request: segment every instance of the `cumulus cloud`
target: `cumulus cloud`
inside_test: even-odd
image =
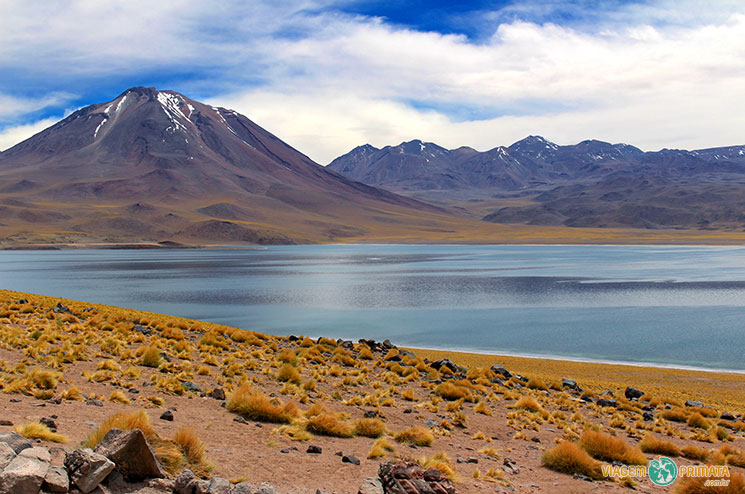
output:
[[[208,3],[180,0],[154,5],[144,0],[99,2],[74,0],[62,6],[52,2],[9,0],[0,4],[0,18],[8,20],[0,34],[0,65],[13,72],[35,75],[40,80],[54,76],[72,85],[126,73],[128,81],[140,74],[152,81],[155,72],[174,89],[240,111],[323,164],[365,141],[380,146],[418,137],[450,147],[468,145],[483,150],[536,133],[564,144],[590,138],[631,143],[649,149],[668,147],[694,148],[738,143],[745,98],[745,5],[729,0],[706,3],[665,0],[632,4],[608,2],[614,9],[585,9],[583,2],[523,2],[495,12],[479,12],[481,37],[424,32],[391,24],[383,19],[341,13],[325,0]],[[557,10],[574,8],[579,20],[570,24],[551,23]]]
[[[53,117],[26,124],[8,127],[0,131],[0,151],[3,151],[24,140],[38,133],[57,122],[62,117],[58,118]]]

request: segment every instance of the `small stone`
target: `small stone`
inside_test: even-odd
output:
[[[731,421],[735,420],[735,416],[732,413],[728,412],[723,412],[721,415],[721,419]]]
[[[228,479],[220,477],[213,477],[210,482],[207,490],[208,494],[230,494],[232,486]]]
[[[57,425],[55,421],[51,418],[43,417],[45,418],[40,419],[39,422],[44,425],[45,425],[53,432],[57,432]]]
[[[224,390],[221,388],[215,388],[210,392],[208,396],[214,399],[219,400],[225,400],[226,396]]]
[[[102,401],[96,398],[90,398],[84,403],[87,405],[92,406],[103,407],[104,405]]]
[[[248,424],[248,421],[241,416],[237,416],[232,420],[235,422],[242,424]]]
[[[306,453],[313,454],[320,454],[322,453],[322,449],[320,446],[314,445],[309,445],[307,449]]]
[[[360,465],[360,460],[354,456],[352,455],[346,455],[342,457],[342,462],[345,463],[350,463],[356,465]]]
[[[685,403],[686,408],[687,407],[690,407],[703,408],[704,406],[702,402],[700,401],[687,400]]]
[[[13,426],[14,424],[12,421],[3,419],[0,419],[0,426]]]
[[[637,399],[641,398],[644,394],[644,392],[630,386],[626,388],[624,393],[626,398],[629,400]]]
[[[599,406],[604,407],[611,407],[616,408],[617,406],[617,402],[615,399],[611,399],[601,398],[595,403]]]
[[[174,416],[172,412],[169,410],[167,410],[160,415],[160,419],[163,420],[168,421],[172,421],[174,420]]]
[[[256,494],[276,494],[275,488],[270,484],[268,483],[262,483],[259,487],[256,492]]]
[[[190,490],[188,490],[189,487],[195,479],[193,472],[189,469],[185,469],[178,475],[175,481],[174,488],[174,492],[177,494],[191,494]]]

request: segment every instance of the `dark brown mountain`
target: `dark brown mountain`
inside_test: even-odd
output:
[[[32,241],[86,238],[104,240],[177,240],[220,242],[310,242],[425,230],[458,221],[436,207],[360,183],[321,166],[235,111],[208,106],[175,92],[135,86],[108,102],[85,107],[40,133],[0,154],[0,237]]]
[[[378,149],[368,145],[359,147],[333,161],[328,167],[358,181],[442,205],[464,208],[490,222],[583,227],[688,228],[745,229],[745,145],[692,151],[663,149],[657,152],[645,152],[633,146],[588,140],[569,146],[559,146],[539,136],[530,136],[507,147],[499,147],[483,152],[467,148],[448,150],[431,143],[415,141]]]

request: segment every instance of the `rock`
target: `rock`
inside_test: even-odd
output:
[[[562,388],[567,388],[578,393],[583,393],[583,390],[574,379],[563,378],[562,381]]]
[[[455,494],[455,490],[449,479],[439,476],[437,480],[427,480],[434,479],[437,474],[429,470],[425,472],[417,463],[402,461],[394,462],[384,462],[379,467],[378,474],[385,493],[393,494],[429,494],[433,493],[440,494]]]
[[[39,422],[44,425],[45,425],[53,432],[57,432],[57,425],[55,421],[51,418],[43,417],[45,418],[40,419]]]
[[[345,349],[350,351],[354,349],[354,343],[351,341],[345,340],[347,341],[343,341],[340,346]]]
[[[313,454],[320,454],[322,453],[322,449],[320,446],[314,445],[309,445],[307,449],[306,453]]]
[[[397,348],[389,341],[391,340],[387,339],[383,341],[382,344],[383,349],[388,350],[392,349],[393,348]]]
[[[6,443],[0,443],[0,472],[6,468],[16,456],[15,451]]]
[[[15,453],[18,454],[23,450],[32,447],[32,443],[28,440],[23,437],[19,434],[15,432],[0,432],[0,443],[5,443],[12,448]]]
[[[518,467],[516,462],[506,457],[503,461],[504,470],[514,475],[519,473],[520,471]]]
[[[454,373],[465,373],[467,370],[463,367],[457,365],[448,359],[442,359],[431,363],[429,366],[436,370],[439,370],[443,367],[445,367]]]
[[[139,324],[134,324],[131,330],[140,333],[147,336],[151,335],[154,332],[151,328],[143,326]]]
[[[703,408],[704,406],[702,402],[700,401],[696,401],[688,400],[685,402],[685,406],[688,407],[692,407]]]
[[[736,418],[732,413],[728,412],[723,412],[721,415],[721,419],[730,421],[734,421]]]
[[[226,396],[224,390],[221,388],[215,388],[210,392],[208,396],[214,399],[219,400],[225,400]]]
[[[366,410],[364,413],[364,418],[376,418],[379,416],[379,412],[376,410]]]
[[[247,424],[249,423],[246,419],[239,415],[235,417],[234,417],[233,421],[242,424]]]
[[[344,455],[342,458],[342,462],[345,463],[349,463],[360,466],[360,460],[354,456],[352,455]]]
[[[172,421],[174,420],[174,416],[172,412],[169,410],[167,410],[161,414],[159,418],[162,420],[168,421]]]
[[[506,369],[506,368],[501,365],[497,364],[495,364],[491,366],[491,371],[498,375],[501,375],[504,379],[508,379],[512,377],[512,373]]]
[[[275,488],[270,484],[268,483],[262,483],[258,488],[256,492],[256,494],[276,494]]]
[[[179,474],[175,480],[174,489],[175,494],[192,494],[193,490],[190,489],[195,480],[193,472],[189,469],[185,469]]]
[[[65,305],[60,302],[52,309],[54,313],[69,313],[71,312],[69,308]]]
[[[103,402],[100,400],[96,398],[90,398],[84,403],[87,405],[92,406],[103,407]]]
[[[40,490],[49,467],[49,464],[32,457],[16,456],[8,465],[0,475],[0,492],[4,493],[21,494],[38,494]]]
[[[457,457],[456,455],[456,462],[459,463],[474,464],[478,464],[479,462],[478,458],[474,457],[468,457],[464,458],[458,455]]]
[[[36,459],[44,463],[51,463],[51,456],[47,448],[43,447],[33,447],[25,449],[18,454],[18,456],[26,457]]]
[[[359,489],[357,494],[384,494],[384,490],[381,481],[377,478],[371,477],[363,479],[362,483]]]
[[[617,407],[617,402],[615,399],[611,399],[601,398],[595,403],[599,406],[604,407]]]
[[[654,420],[654,416],[652,412],[646,411],[642,414],[644,422],[645,421],[650,421]]]
[[[207,490],[208,494],[230,494],[232,486],[228,479],[220,477],[213,477],[210,482]]]
[[[237,484],[233,486],[233,489],[232,494],[253,494],[253,492],[251,488],[249,483],[244,481]]]
[[[589,403],[593,403],[593,398],[586,394],[584,394],[579,398],[584,402]]]
[[[593,482],[591,478],[583,474],[579,473],[575,473],[573,476],[574,479],[582,480],[590,482]]]
[[[145,479],[156,478],[164,478],[165,474],[155,456],[142,431],[138,429],[126,431],[114,428],[108,431],[100,443],[96,448],[95,452],[113,461],[117,469],[128,482],[137,482]]]
[[[15,300],[15,304],[23,305],[28,304],[28,300],[23,298],[16,301]]]
[[[201,388],[192,382],[191,381],[187,381],[182,383],[182,386],[184,390],[197,393],[201,393],[202,392]]]
[[[641,398],[644,394],[644,392],[630,386],[626,388],[625,393],[625,397],[629,400],[637,399]]]
[[[0,419],[0,426],[13,426],[14,424],[12,421],[4,419]]]
[[[610,396],[612,399],[614,396],[614,395],[613,391],[609,390],[606,390],[601,393],[601,396]]]
[[[71,483],[75,485],[85,494],[92,492],[115,468],[115,464],[105,457],[92,451],[91,449],[86,448],[72,451],[65,457],[65,466],[70,477]]]
[[[430,482],[439,482],[441,479],[441,475],[440,471],[435,468],[430,468],[424,472],[423,477],[424,480]]]
[[[400,362],[402,361],[402,357],[400,354],[396,354],[386,359],[387,361],[392,362]]]
[[[42,488],[45,492],[56,493],[67,493],[69,490],[69,478],[67,472],[63,466],[50,466],[48,469],[43,482]]]
[[[160,491],[164,491],[170,494],[174,491],[175,482],[172,480],[164,478],[156,478],[154,479],[150,479],[145,482],[146,487]],[[110,487],[111,484],[110,480],[106,480]],[[111,479],[111,476],[108,477]]]

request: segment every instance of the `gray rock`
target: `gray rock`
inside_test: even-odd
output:
[[[276,494],[275,488],[270,484],[268,483],[262,483],[258,488],[256,492],[256,494]]]
[[[210,392],[208,396],[214,399],[219,400],[225,400],[226,396],[224,390],[221,388],[215,388]]]
[[[43,491],[51,493],[67,493],[69,490],[69,478],[67,472],[64,467],[58,466],[50,466],[48,469],[43,482]]]
[[[685,403],[685,406],[688,407],[692,407],[703,408],[704,406],[702,402],[700,401],[687,400]]]
[[[384,494],[383,486],[379,478],[373,477],[368,477],[363,480],[361,485],[358,491],[358,494]]]
[[[211,479],[208,488],[208,494],[230,494],[232,486],[228,479],[220,477],[215,477]]]
[[[16,456],[0,475],[0,492],[4,493],[21,494],[38,494],[40,490],[49,467],[49,464],[30,457]]]
[[[101,442],[96,448],[96,452],[114,462],[118,471],[123,475],[124,479],[130,482],[136,482],[151,478],[164,478],[165,474],[162,469],[143,433],[138,429],[126,431],[114,428],[107,432]]]
[[[610,399],[602,398],[598,400],[596,404],[599,406],[604,407],[617,407],[617,401],[614,399]]]
[[[322,454],[322,449],[320,446],[314,445],[309,445],[307,449],[306,453],[313,454]]]
[[[249,482],[244,481],[234,485],[233,488],[232,494],[253,494],[254,491],[251,488]]]
[[[581,388],[575,380],[566,378],[562,378],[562,388],[567,388],[578,393],[583,393],[584,390]]]
[[[70,477],[71,483],[75,485],[85,494],[92,492],[115,468],[115,464],[103,455],[94,452],[88,448],[75,450],[68,454],[65,459],[65,466]]]
[[[16,454],[10,446],[6,443],[0,443],[0,472],[6,468],[16,456]]]
[[[47,448],[43,447],[31,447],[33,448],[28,448],[20,452],[18,456],[33,458],[45,463],[51,463],[51,456]]]
[[[193,490],[190,490],[191,484],[196,480],[193,473],[190,469],[185,469],[178,475],[175,481],[174,490],[175,494],[192,494]]]
[[[33,446],[32,442],[24,438],[19,434],[15,432],[0,432],[0,443],[5,443],[9,445],[17,455],[19,453],[25,449],[30,448]]]
[[[167,410],[160,415],[160,419],[163,420],[168,421],[172,421],[174,420],[174,416],[172,412],[168,410]]]
[[[491,371],[498,375],[501,375],[504,379],[508,379],[512,377],[512,373],[506,369],[506,368],[501,365],[497,364],[495,364],[491,366]]]
[[[625,396],[628,400],[637,399],[641,398],[644,394],[644,392],[630,386],[626,388],[625,392]]]
[[[344,455],[342,458],[342,462],[345,463],[350,463],[356,465],[360,465],[360,460],[354,456],[352,455]]]

